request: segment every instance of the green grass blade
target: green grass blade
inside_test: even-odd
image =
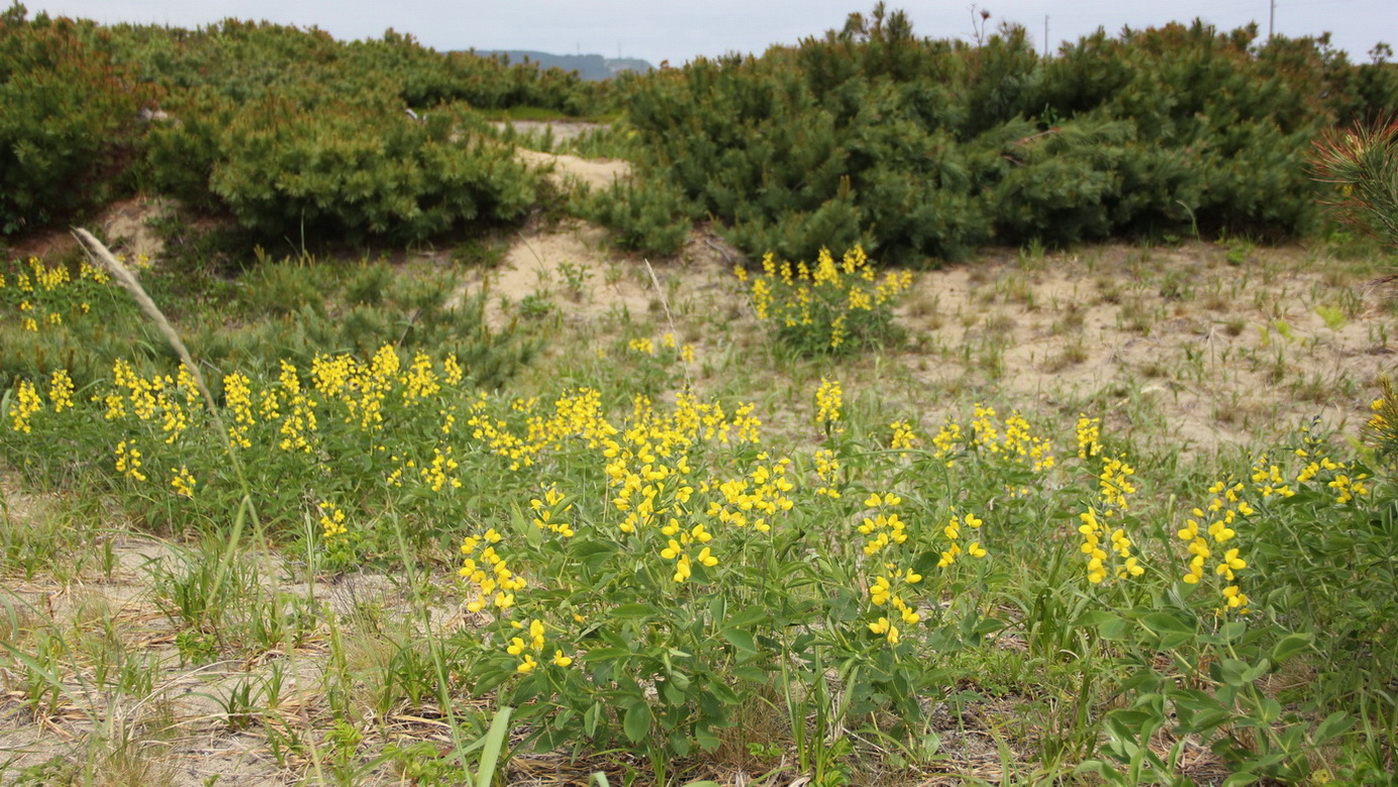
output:
[[[475,787],[490,787],[494,779],[495,771],[510,730],[509,721],[513,708],[508,705],[499,709],[494,717],[485,737],[475,780]]]

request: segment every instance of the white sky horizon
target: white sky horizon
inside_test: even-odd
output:
[[[103,23],[131,22],[194,28],[230,17],[320,28],[340,39],[378,38],[391,28],[437,50],[530,50],[561,54],[600,54],[606,57],[632,57],[678,65],[698,56],[712,57],[734,52],[760,54],[770,45],[788,45],[842,26],[849,12],[870,12],[873,0],[807,0],[800,4],[754,0],[708,0],[704,3],[657,0],[514,0],[450,4],[434,0],[204,0],[22,0],[29,12],[86,18]],[[1267,36],[1272,0],[1095,0],[1065,3],[1060,0],[986,0],[973,7],[991,12],[990,29],[1003,22],[1024,24],[1039,51],[1043,50],[1045,16],[1051,49],[1101,28],[1114,35],[1125,26],[1141,28],[1200,18],[1225,32],[1255,21],[1261,36]],[[1369,51],[1380,40],[1398,48],[1398,0],[1276,0],[1274,31],[1289,38],[1332,33],[1332,46],[1347,52],[1352,62],[1369,62]],[[906,10],[919,37],[970,39],[974,33],[971,3],[943,2],[888,2],[888,8]]]

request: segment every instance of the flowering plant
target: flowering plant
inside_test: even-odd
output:
[[[774,327],[778,338],[804,355],[850,353],[867,346],[883,344],[895,338],[897,334],[893,321],[893,308],[899,296],[911,287],[912,275],[908,272],[887,272],[881,278],[872,267],[863,249],[858,246],[845,252],[838,264],[828,249],[821,249],[814,267],[805,262],[778,262],[770,252],[763,258],[762,273],[752,276],[742,267],[735,268],[736,278],[748,286],[750,299],[759,319]]]

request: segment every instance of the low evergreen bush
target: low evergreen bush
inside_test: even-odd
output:
[[[985,242],[1067,244],[1110,237],[1181,235],[1195,230],[1289,237],[1315,228],[1317,188],[1301,167],[1312,140],[1342,117],[1366,117],[1398,103],[1398,77],[1392,64],[1353,65],[1325,39],[1258,39],[1255,26],[1223,33],[1199,21],[1109,36],[1099,31],[1047,58],[1038,55],[1023,28],[1007,24],[979,44],[918,38],[902,12],[886,12],[881,3],[870,16],[853,15],[843,29],[754,57],[706,59],[625,82],[628,119],[639,135],[638,179],[644,184],[615,195],[632,201],[675,188],[699,215],[710,215],[736,245],[755,255],[770,251],[789,259],[814,258],[819,244],[862,245],[888,263],[961,258]],[[630,219],[631,238],[653,237],[674,216],[635,207],[611,210]]]
[[[302,112],[285,100],[270,98],[240,111],[219,139],[219,159],[212,167],[209,190],[226,204],[244,227],[274,237],[300,229],[306,236],[340,238],[357,241],[373,236],[400,242],[420,241],[470,222],[512,221],[521,217],[535,201],[538,179],[514,157],[512,150],[480,135],[458,133],[460,115],[442,110],[421,123],[405,115],[378,112],[361,104],[328,105],[315,112]]]
[[[44,225],[109,198],[137,147],[139,109],[153,91],[136,83],[128,70],[113,62],[106,51],[86,39],[101,37],[96,33],[80,34],[80,23],[41,14],[30,20],[24,7],[16,4],[0,13],[0,118],[0,236]]]

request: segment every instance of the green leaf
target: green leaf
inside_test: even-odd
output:
[[[1218,665],[1218,671],[1219,677],[1222,682],[1235,687],[1240,687],[1252,682],[1244,676],[1252,669],[1247,662],[1237,659],[1226,658],[1221,660]]]
[[[1122,620],[1120,616],[1104,610],[1085,610],[1074,622],[1074,627],[1097,628]]]
[[[1356,720],[1341,712],[1335,712],[1322,721],[1317,727],[1313,737],[1317,745],[1325,743],[1343,734],[1353,727]]]
[[[739,611],[726,621],[725,628],[736,628],[741,629],[750,628],[770,617],[767,607],[759,605],[753,605]]]
[[[710,694],[725,704],[736,705],[741,701],[738,695],[728,686],[720,680],[710,678],[706,685]]]
[[[722,637],[740,651],[749,654],[755,655],[758,651],[751,633],[733,628],[725,628],[719,633]]]
[[[644,618],[655,613],[655,608],[652,604],[636,602],[621,605],[611,610],[611,616],[623,620]]]
[[[1160,634],[1193,634],[1195,630],[1193,626],[1186,623],[1174,614],[1169,612],[1158,611],[1144,615],[1141,619],[1142,624],[1151,631]]]
[[[731,670],[731,674],[740,679],[752,682],[762,683],[766,682],[768,675],[767,671],[760,667],[751,665],[737,667]]]
[[[721,744],[721,740],[708,725],[701,723],[696,727],[695,734],[695,739],[701,748],[708,752],[716,750]]]
[[[669,705],[677,707],[683,705],[686,699],[686,695],[683,689],[671,681],[666,680],[660,684],[660,693]]]
[[[1265,723],[1271,724],[1275,722],[1281,717],[1282,707],[1279,701],[1270,697],[1264,697],[1260,702],[1257,711],[1258,717]]]
[[[600,570],[618,553],[615,545],[606,542],[596,541],[575,541],[570,544],[570,549],[576,554],[586,570],[591,574]]]
[[[589,737],[595,737],[599,721],[603,710],[603,705],[599,702],[594,702],[584,714],[584,732]]]
[[[667,737],[667,745],[670,751],[675,755],[681,758],[687,757],[692,749],[692,742],[682,729],[674,729]]]
[[[639,743],[648,735],[652,720],[651,710],[645,702],[640,702],[629,708],[625,714],[623,722],[623,730],[630,743]]]
[[[609,646],[591,648],[583,653],[582,657],[586,662],[602,661],[621,658],[631,655],[630,651],[619,647]]]
[[[1246,683],[1250,683],[1256,680],[1271,671],[1272,663],[1264,657],[1258,664],[1251,666],[1241,674],[1241,679]]]
[[[1271,659],[1275,664],[1280,664],[1291,658],[1310,647],[1313,641],[1313,635],[1304,633],[1292,633],[1283,638],[1274,645],[1271,652]]]
[[[1005,622],[994,618],[986,617],[978,621],[974,628],[974,634],[979,638],[983,638],[991,634],[1004,630],[1008,626]]]
[[[1222,710],[1212,710],[1193,714],[1179,714],[1180,731],[1189,733],[1198,734],[1206,733],[1224,724],[1231,718],[1231,714]]]
[[[527,521],[521,509],[517,503],[512,503],[510,520],[513,528],[520,534],[531,547],[537,548],[542,543],[542,531]]]

